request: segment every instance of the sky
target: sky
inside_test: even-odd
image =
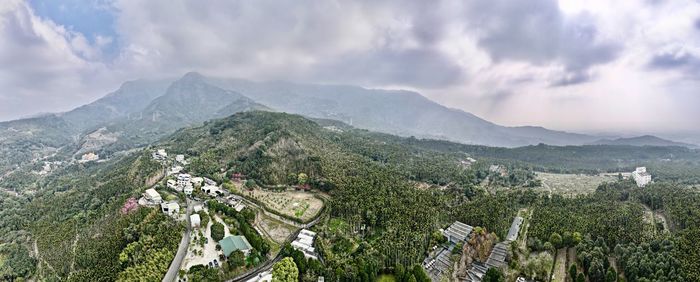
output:
[[[620,0],[534,0],[522,1],[488,0],[382,1],[308,0],[203,1],[171,0],[2,0],[0,7],[0,120],[9,120],[41,113],[66,111],[94,100],[118,88],[124,81],[142,78],[176,77],[190,71],[216,76],[331,84],[350,84],[373,88],[414,90],[443,105],[463,110],[502,125],[537,125],[555,129],[584,132],[700,132],[700,0]]]

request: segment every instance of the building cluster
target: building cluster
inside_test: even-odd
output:
[[[441,233],[446,237],[448,244],[440,249],[435,251],[423,261],[424,268],[433,281],[441,281],[442,278],[448,275],[455,264],[451,260],[451,254],[453,249],[466,243],[474,228],[472,226],[456,221]],[[510,227],[506,240],[495,245],[485,263],[473,262],[466,274],[461,280],[471,282],[481,282],[488,269],[495,267],[505,267],[508,254],[508,248],[511,242],[517,240],[518,234],[523,221],[522,217],[516,217]]]
[[[638,187],[644,187],[652,181],[652,176],[647,171],[646,167],[637,167],[635,171],[633,173],[632,171],[632,176]]]
[[[304,253],[304,256],[308,259],[318,259],[318,256],[314,247],[313,246],[314,241],[317,234],[314,232],[306,229],[302,229],[297,236],[297,238],[290,244],[293,248],[300,251]]]
[[[505,241],[500,242],[495,245],[485,263],[480,263],[476,262],[472,263],[472,268],[467,271],[467,276],[465,281],[470,282],[481,282],[489,268],[505,266],[508,254],[508,249],[510,244],[517,239],[521,226],[524,220],[522,217],[515,217],[512,223]]]
[[[449,272],[453,264],[450,259],[451,253],[453,248],[466,242],[473,229],[473,227],[458,221],[456,221],[445,230],[441,230],[442,233],[446,238],[449,245],[438,250],[433,257],[430,256],[424,260],[423,265],[424,268],[433,281],[439,281],[441,277]]]
[[[242,197],[235,195],[230,195],[224,198],[217,198],[217,201],[226,205],[232,208],[238,212],[241,212],[246,206],[243,202],[243,201]]]

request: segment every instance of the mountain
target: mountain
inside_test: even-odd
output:
[[[415,92],[408,91],[369,89],[353,86],[299,84],[279,81],[265,82],[255,82],[238,79],[223,79],[211,78],[207,81],[223,88],[236,91],[260,103],[280,111],[303,115],[308,117],[339,120],[360,128],[404,136],[411,136],[443,139],[462,143],[494,146],[513,147],[544,143],[554,145],[577,145],[595,141],[597,137],[550,130],[540,127],[505,127],[487,121],[467,112],[446,107],[434,102]]]
[[[633,137],[629,138],[607,139],[603,139],[590,143],[590,145],[617,145],[640,146],[674,146],[691,148],[695,148],[699,147],[693,144],[678,142],[673,141],[660,138],[655,136],[649,135],[645,135],[643,136]]]
[[[227,116],[240,112],[252,110],[268,110],[270,109],[236,92],[220,88],[206,83],[202,75],[195,73],[189,73],[174,82],[167,88],[164,94],[154,99],[136,114],[136,118],[118,120],[106,127],[109,131],[121,134],[120,143],[127,147],[146,145],[180,128],[199,125],[208,120]]]

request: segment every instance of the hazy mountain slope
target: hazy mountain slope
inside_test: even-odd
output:
[[[258,102],[278,110],[318,118],[336,119],[361,128],[398,135],[437,138],[471,144],[512,147],[542,143],[557,145],[589,143],[597,139],[590,136],[549,130],[538,127],[505,127],[494,124],[461,110],[451,109],[433,102],[417,93],[408,91],[377,90],[350,86],[326,85],[308,85],[283,82],[254,82],[236,79],[208,79],[211,83],[239,92]]]
[[[641,146],[675,146],[692,148],[696,148],[697,146],[692,144],[677,142],[660,138],[655,136],[647,135],[635,137],[625,138],[620,138],[612,140],[610,139],[601,139],[590,144],[593,145],[618,145]]]
[[[228,116],[238,112],[253,110],[267,110],[268,108],[238,93],[220,88],[206,83],[201,75],[194,73],[188,73],[180,79],[173,82],[167,89],[163,95],[158,97],[145,106],[142,111],[134,114],[135,118],[121,120],[107,126],[108,131],[121,134],[118,145],[121,149],[148,144],[183,127],[199,125],[208,120]]]
[[[118,90],[107,95],[91,103],[59,115],[72,125],[79,129],[83,129],[95,126],[102,123],[111,121],[122,118],[128,118],[133,114],[140,112],[147,106],[150,101],[164,94],[166,89],[171,81],[158,81],[138,80],[125,82]]]

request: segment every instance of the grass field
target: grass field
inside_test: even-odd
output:
[[[323,206],[323,201],[317,198],[312,194],[308,192],[287,190],[282,192],[276,192],[264,190],[257,188],[251,191],[243,190],[245,195],[262,202],[268,207],[275,210],[280,213],[290,216],[299,218],[305,221],[310,219],[317,215]]]
[[[612,182],[617,181],[617,176],[613,174],[587,175],[575,174],[564,174],[542,173],[537,172],[537,178],[542,180],[543,185],[535,189],[540,189],[551,192],[551,193],[569,196],[573,196],[581,194],[586,194],[594,192],[599,185],[606,182]]]
[[[378,277],[377,282],[395,282],[396,280],[394,276],[392,275],[387,274],[383,274]]]

